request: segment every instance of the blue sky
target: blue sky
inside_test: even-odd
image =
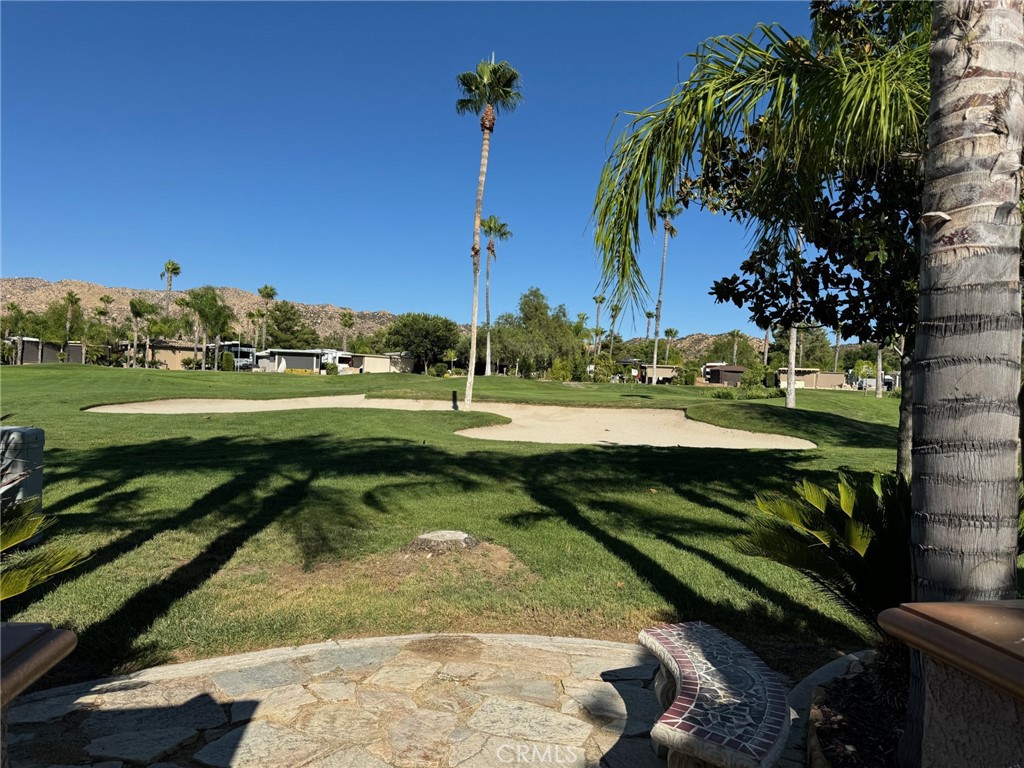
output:
[[[618,111],[643,109],[668,95],[697,45],[711,35],[750,32],[757,22],[777,21],[796,34],[809,30],[807,2],[546,3],[394,2],[3,2],[2,7],[2,275],[83,280],[113,286],[160,289],[162,263],[173,258],[183,267],[176,289],[209,284],[254,290],[270,282],[284,299],[373,310],[430,312],[469,322],[473,273],[469,255],[481,138],[477,117],[455,115],[456,76],[493,52],[521,72],[525,102],[512,114],[499,116],[492,144],[483,211],[506,220],[515,236],[500,246],[490,288],[493,314],[514,310],[520,294],[535,285],[554,303],[591,316],[599,274],[589,222],[599,173],[610,148],[610,131]],[[744,310],[716,304],[707,293],[713,280],[736,270],[748,251],[744,227],[693,209],[676,221],[680,233],[670,246],[663,324],[687,333],[753,329]],[[652,237],[640,256],[647,283],[656,287],[662,244]],[[646,321],[626,319],[622,333],[643,335]]]

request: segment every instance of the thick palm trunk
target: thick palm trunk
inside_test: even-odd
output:
[[[935,4],[931,56],[931,92],[921,234],[920,311],[915,348],[911,538],[914,601],[1006,599],[1016,596],[1016,533],[1019,485],[1017,468],[1021,335],[1019,270],[1020,248],[1019,179],[1024,111],[1021,64],[1024,60],[1024,1],[992,0],[983,4],[958,1]],[[922,762],[921,733],[925,703],[920,666],[912,666],[907,726],[899,750],[900,765],[915,766]]]
[[[876,352],[876,379],[875,398],[882,398],[884,394],[884,382],[883,359],[883,345],[879,342]]]
[[[738,341],[740,340],[736,336],[733,341],[732,361],[732,365],[736,365],[737,361],[738,351]]]
[[[491,319],[489,297],[489,283],[491,260],[491,247],[489,247],[486,266],[485,285],[486,344],[485,363],[485,376],[491,376]]]
[[[495,120],[492,106],[488,104],[481,120],[483,134],[478,186],[474,215],[473,240],[471,252],[473,276],[473,289],[470,348],[464,403],[465,410],[471,410],[477,348],[477,328],[479,297],[480,252],[480,226],[484,191],[488,161],[491,129],[485,126],[489,116],[490,126]]]
[[[899,425],[897,451],[897,472],[909,481],[912,475],[912,434],[913,412],[913,359],[915,334],[912,332],[903,338],[900,362],[900,392]]]
[[[796,374],[795,376],[796,366],[797,330],[796,325],[789,328],[789,342],[786,393],[785,398],[785,408],[796,408]]]

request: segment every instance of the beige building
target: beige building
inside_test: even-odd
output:
[[[822,389],[840,389],[846,384],[845,374],[838,372],[823,372],[815,368],[804,368],[796,367],[795,372],[795,388]],[[781,388],[786,388],[788,384],[788,373],[787,368],[778,368],[776,375],[776,385]]]
[[[402,353],[372,354],[352,353],[347,373],[412,373],[414,362],[413,355]]]

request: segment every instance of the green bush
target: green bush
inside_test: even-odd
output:
[[[332,362],[328,362],[325,367],[326,375],[330,376],[339,374],[339,368],[337,364]]]
[[[760,365],[752,365],[745,370],[741,377],[741,387],[748,388],[763,388],[765,385],[765,378],[767,371],[767,367]]]
[[[769,388],[761,386],[742,386],[740,387],[733,387],[717,388],[711,391],[711,397],[716,399],[741,400],[767,399],[771,398],[784,397],[786,393],[781,388]]]
[[[441,362],[435,364],[430,367],[429,372],[430,375],[436,377],[444,377],[445,374],[448,373],[448,364]]]
[[[458,367],[454,367],[451,371],[452,376],[466,376],[466,370]]]
[[[834,491],[804,479],[798,482],[788,494],[756,494],[755,501],[761,513],[753,519],[751,531],[738,540],[735,548],[746,554],[765,557],[803,572],[840,604],[852,610],[864,621],[877,627],[876,617],[882,610],[910,600],[911,566],[909,546],[910,488],[906,480],[897,475],[874,475],[870,480],[853,480],[840,472]]]
[[[220,369],[224,371],[231,371],[235,370],[235,359],[234,354],[228,351],[221,352],[220,365]]]
[[[561,358],[556,358],[553,363],[551,368],[546,377],[552,380],[563,382],[571,381],[573,377],[573,368],[572,361]]]

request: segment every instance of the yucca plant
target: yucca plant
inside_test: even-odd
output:
[[[909,600],[911,580],[909,541],[910,494],[908,483],[898,475],[875,475],[868,480],[855,480],[840,472],[834,491],[803,479],[788,493],[759,494],[754,498],[761,514],[755,517],[750,531],[736,542],[736,547],[743,553],[768,558],[796,569],[807,575],[830,597],[876,628],[878,612]]]
[[[86,555],[75,549],[65,546],[48,546],[35,548],[20,552],[11,552],[12,549],[36,536],[52,524],[55,519],[46,517],[42,512],[41,498],[37,496],[19,500],[15,498],[16,487],[27,477],[28,472],[3,477],[3,488],[0,492],[0,601],[22,593],[44,582],[53,576],[77,565],[86,559]]]

